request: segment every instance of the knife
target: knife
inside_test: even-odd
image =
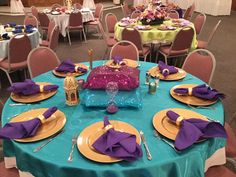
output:
[[[38,147],[33,150],[33,152],[38,152],[40,150],[49,143],[55,138],[59,135],[65,132],[65,131],[63,128],[62,130],[52,136],[49,140],[42,144]]]
[[[140,133],[141,139],[144,145],[144,147],[146,151],[146,153],[148,160],[152,160],[152,156],[149,149],[145,138],[144,135],[143,131],[140,131]]]

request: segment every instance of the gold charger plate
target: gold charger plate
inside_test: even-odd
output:
[[[138,62],[134,60],[128,59],[124,59],[121,61],[124,61],[125,65],[133,68],[137,68],[138,66]],[[118,65],[114,65],[112,64],[113,62],[113,60],[108,60],[106,63],[106,65],[112,68],[119,68],[122,66]]]
[[[51,97],[57,93],[57,90],[56,90],[49,92],[45,92],[32,95],[27,96],[15,94],[16,93],[11,93],[10,97],[13,101],[17,102],[26,103],[32,103],[40,101],[47,99]],[[36,82],[36,84],[43,85],[52,85],[52,83],[42,82]]]
[[[103,128],[104,124],[103,121],[101,121],[93,124],[85,128],[80,134],[77,140],[77,146],[80,152],[87,158],[94,161],[104,163],[111,163],[115,162],[122,161],[122,159],[114,158],[107,155],[102,154],[96,151],[92,146],[92,145],[95,141],[97,139],[105,132]],[[131,125],[127,123],[119,121],[111,120],[110,123],[114,126],[115,130],[122,131],[120,132],[125,132],[136,135],[136,140],[139,145],[141,142],[140,136],[138,131]]]
[[[174,123],[170,121],[166,114],[167,111],[171,110],[182,116],[186,119],[193,118],[197,118],[205,120],[208,120],[205,116],[190,110],[182,109],[178,108],[175,108],[171,109],[163,110],[155,114],[153,118],[153,125],[156,130],[161,134],[167,138],[173,140],[175,140],[177,135],[179,131],[179,126],[178,126]]]
[[[174,89],[179,88],[192,88],[198,86],[195,84],[181,84],[183,85],[178,85],[173,87],[170,91],[170,95],[177,100],[183,103],[196,106],[206,106],[211,105],[217,102],[217,100],[211,101],[213,100],[206,100],[199,98],[198,98],[194,96],[183,95],[179,95],[175,93],[174,94]]]
[[[19,139],[15,139],[15,141],[22,142],[33,142],[41,140],[49,137],[53,135],[59,131],[63,128],[66,122],[66,117],[62,111],[58,110],[50,117],[39,127],[35,136],[26,138]],[[48,108],[41,108],[39,109],[35,109],[22,113],[19,115],[13,118],[10,122],[17,122],[30,120],[35,118],[39,115],[43,114],[47,109]]]
[[[53,74],[59,77],[66,77],[69,72],[67,73],[62,72],[58,72],[55,70],[51,71],[53,72]],[[81,63],[79,63],[75,64],[75,65],[88,70],[89,69],[87,65],[86,67],[86,65]],[[79,76],[83,75],[86,73],[76,72],[75,73],[71,73],[71,75],[76,77]]]
[[[183,79],[185,76],[186,78],[186,73],[183,69],[177,68],[178,70],[178,72],[174,74],[171,74],[166,77],[163,76],[160,72],[159,67],[156,67],[156,66],[152,68],[147,72],[153,77],[155,77],[159,75],[161,80],[167,80],[171,81]]]

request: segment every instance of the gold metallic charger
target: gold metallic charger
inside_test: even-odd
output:
[[[156,130],[162,135],[169,139],[174,140],[176,139],[176,135],[178,134],[180,127],[171,121],[169,119],[166,115],[166,112],[170,110],[174,111],[175,112],[180,115],[186,119],[193,118],[197,118],[209,121],[208,120],[205,116],[193,111],[185,109],[176,108],[173,108],[169,109],[163,110],[155,114],[153,118],[153,125]]]
[[[55,91],[45,92],[44,92],[32,95],[24,96],[25,95],[20,95],[13,93],[11,93],[10,98],[14,101],[24,103],[32,103],[40,101],[47,99],[51,97],[57,93],[57,90],[53,90]],[[42,85],[53,85],[52,83],[44,82],[38,82],[35,84]]]
[[[39,127],[35,136],[26,138],[19,139],[15,139],[15,141],[22,142],[33,142],[41,140],[49,137],[53,135],[59,131],[63,128],[66,122],[66,117],[63,112],[62,112],[58,110],[50,117]],[[35,118],[38,116],[43,114],[47,109],[48,108],[42,108],[38,109],[33,109],[29,111],[22,113],[19,115],[13,118],[10,122],[16,122],[27,121]]]
[[[165,77],[161,74],[158,66],[154,66],[156,67],[153,67],[147,72],[151,75],[149,76],[155,77],[159,75],[161,80],[165,80],[170,81],[178,80],[182,79],[186,77],[186,73],[183,69],[177,68],[178,70],[178,72],[174,74],[169,74],[169,75]]]
[[[211,105],[217,102],[217,100],[211,101],[213,100],[207,100],[199,98],[194,96],[182,95],[176,94],[174,91],[174,89],[179,88],[193,88],[197,86],[196,84],[183,84],[181,85],[177,85],[172,88],[171,87],[170,94],[174,99],[175,99],[181,102],[189,105],[200,106],[206,106]]]
[[[65,73],[66,72],[58,72],[55,70],[51,71],[53,72],[53,74],[59,77],[66,77],[67,76],[69,72]],[[88,66],[87,66],[84,64],[80,63],[76,63],[75,65],[88,70],[89,69]],[[73,72],[75,73],[70,73],[71,75],[77,77],[85,74],[87,73],[77,72]]]
[[[129,59],[125,59],[121,60],[125,63],[125,65],[130,67],[137,68],[138,66],[138,61]],[[120,65],[115,65],[113,64],[113,60],[108,60],[106,63],[106,65],[112,68],[119,68],[122,66]]]
[[[87,158],[94,161],[104,163],[111,163],[115,162],[122,161],[122,159],[114,158],[107,155],[102,154],[96,151],[92,146],[92,145],[101,135],[105,133],[104,127],[104,123],[102,120],[101,122],[97,122],[85,128],[80,134],[77,141],[77,146],[80,152]],[[134,134],[136,136],[136,140],[139,145],[141,142],[140,136],[138,130],[137,130],[131,125],[127,123],[119,121],[111,120],[110,123],[115,127],[113,128],[117,131],[126,132],[132,134]]]

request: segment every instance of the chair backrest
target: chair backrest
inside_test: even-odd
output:
[[[49,41],[51,34],[53,30],[56,25],[54,20],[51,20],[49,23],[47,34],[47,40]]]
[[[33,49],[29,54],[27,59],[27,63],[31,79],[39,75],[54,69],[60,64],[60,61],[57,56],[55,52],[49,48],[45,47],[40,47]]]
[[[192,5],[188,7],[184,14],[184,17],[183,18],[187,20],[190,20],[194,12],[195,8],[195,4],[193,3]]]
[[[123,1],[123,5],[121,5],[122,10],[124,17],[127,17],[131,15],[131,9],[129,7],[128,3],[124,2]]]
[[[57,45],[58,47],[59,33],[60,33],[59,28],[58,26],[55,26],[52,31],[49,39],[49,46],[48,47],[55,51],[56,51]]]
[[[174,41],[172,43],[170,52],[171,51],[182,50],[184,51],[185,49],[186,53],[187,53],[191,46],[194,34],[194,32],[193,28],[189,27],[185,27],[183,28],[179,31],[175,37]]]
[[[94,17],[100,20],[102,20],[103,10],[104,6],[103,8],[103,4],[99,3],[95,5],[95,8]]]
[[[172,19],[179,19],[179,13],[175,10],[171,10],[168,12],[168,16]]]
[[[135,45],[139,51],[143,49],[142,44],[142,42],[140,34],[138,30],[134,28],[124,28],[122,32],[122,40],[125,40],[130,41],[135,44]]]
[[[206,19],[206,15],[201,13],[199,14],[198,14],[194,20],[193,24],[194,23],[195,30],[197,35],[199,35],[201,32],[205,23]]]
[[[141,14],[142,12],[140,10],[136,10],[132,12],[131,17],[133,19],[138,18]]]
[[[110,59],[111,59],[115,56],[120,56],[127,59],[135,60],[139,60],[139,53],[137,48],[132,42],[124,40],[117,42],[111,49],[110,55]]]
[[[24,24],[25,25],[32,25],[37,28],[38,28],[38,21],[36,17],[32,15],[27,15],[26,17],[25,15]]]
[[[38,13],[38,16],[40,24],[41,27],[48,28],[48,27],[50,21],[48,17],[45,13]]]
[[[105,17],[106,31],[109,33],[114,33],[114,29],[115,25],[118,21],[116,15],[112,13],[107,13]]]
[[[21,62],[26,61],[29,53],[30,53],[31,49],[31,44],[30,40],[28,36],[24,34],[18,34],[14,36],[10,39],[9,46],[8,55],[9,65],[13,63],[17,63]],[[10,69],[10,66],[9,67]]]
[[[205,82],[209,84],[211,83],[213,75],[215,70],[216,62],[214,55],[209,51],[205,49],[197,49],[190,53],[185,60],[185,61],[182,67],[185,71],[199,78]]]
[[[82,20],[82,16],[81,12],[77,11],[79,12],[73,13],[71,13],[69,17],[69,26],[73,27],[82,26],[83,24]]]
[[[221,22],[221,20],[218,21],[218,22],[212,30],[209,36],[207,41],[207,45],[209,45],[209,44],[213,38],[213,37]]]
[[[37,8],[35,6],[31,6],[31,9],[32,15],[36,17],[37,19],[38,20],[39,20],[38,16],[38,12],[39,13]]]
[[[57,3],[54,3],[51,7],[52,10],[55,10],[57,8],[61,8],[63,6]]]
[[[80,10],[81,9],[83,8],[81,4],[79,3],[75,3],[74,6],[75,8]]]

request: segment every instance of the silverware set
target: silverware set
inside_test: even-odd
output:
[[[140,131],[141,140],[142,140],[146,153],[147,157],[148,160],[152,160],[152,155],[151,154],[148,146],[145,138],[144,135],[143,131]]]
[[[69,162],[73,161],[73,156],[74,148],[77,142],[78,136],[78,134],[75,134],[72,138],[72,145],[70,153],[68,159]]]

